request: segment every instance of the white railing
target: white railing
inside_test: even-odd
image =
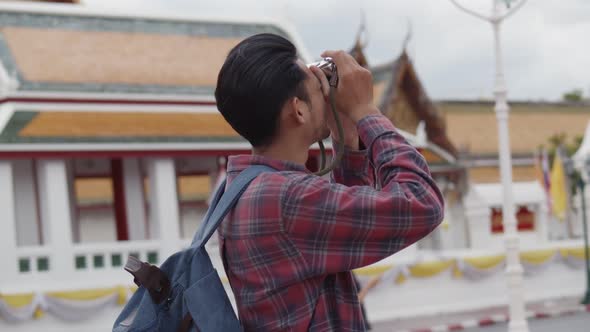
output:
[[[161,257],[160,250],[160,241],[154,240],[148,240],[146,241],[134,241],[110,243],[80,244],[75,245],[72,254],[73,258],[74,270],[79,271],[121,270],[125,264],[128,256],[134,256],[141,260],[156,265],[160,264],[166,257]]]
[[[104,287],[132,283],[132,278],[125,272],[123,268],[129,256],[136,256],[141,260],[156,265],[160,264],[168,257],[162,257],[161,241],[157,240],[139,241],[73,244],[70,249],[57,251],[51,246],[38,246],[18,247],[5,264],[16,264],[17,276],[0,277],[0,292],[22,292],[56,290],[61,290],[73,288],[80,289],[96,287]]]
[[[62,251],[59,255],[71,256],[66,258],[71,264],[71,270],[76,272],[87,271],[98,271],[121,270],[125,264],[128,256],[134,256],[141,260],[156,265],[160,264],[168,257],[162,257],[161,250],[161,244],[159,240],[142,240],[137,241],[73,244],[71,252],[63,253]],[[16,256],[10,264],[16,264],[19,276],[36,275],[44,274],[47,275],[51,274],[55,263],[55,255],[50,246],[28,246],[16,248]],[[212,259],[216,260],[218,253],[218,246],[216,241],[211,241],[206,247]],[[179,250],[189,248],[192,239],[181,239],[178,245]]]

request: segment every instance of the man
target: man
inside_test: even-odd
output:
[[[215,95],[219,110],[230,125],[253,146],[252,155],[232,156],[228,162],[228,182],[251,165],[268,165],[278,171],[260,174],[249,186],[234,209],[219,228],[220,246],[226,272],[236,299],[239,317],[246,331],[363,331],[365,327],[354,281],[351,270],[374,263],[404,248],[430,233],[443,219],[443,199],[432,178],[423,157],[406,141],[372,103],[372,78],[370,72],[358,65],[351,56],[341,51],[326,51],[321,57],[332,57],[338,69],[339,83],[334,92],[336,107],[343,121],[344,137],[337,137],[327,98],[330,88],[324,73],[316,67],[308,68],[297,56],[296,49],[287,39],[271,34],[259,34],[246,39],[231,50],[219,74]],[[314,142],[328,137],[331,132],[333,141],[343,141],[346,147],[342,162],[332,173],[332,181],[314,175],[305,168],[309,148]]]

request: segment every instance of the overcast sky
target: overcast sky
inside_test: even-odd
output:
[[[366,52],[371,66],[391,60],[398,55],[410,21],[413,28],[413,36],[408,49],[414,61],[419,75],[428,92],[434,99],[469,98],[491,98],[493,83],[493,55],[492,32],[490,25],[459,11],[446,0],[202,0],[82,0],[88,6],[135,12],[145,10],[166,13],[252,17],[266,16],[284,18],[290,21],[312,55],[318,55],[325,49],[348,49],[352,44],[360,23],[361,9],[366,13],[369,42]],[[587,98],[590,94],[590,0],[530,0],[520,11],[503,24],[503,54],[510,99],[553,100],[559,99],[564,91],[581,88]],[[461,0],[485,13],[489,12],[492,0]]]

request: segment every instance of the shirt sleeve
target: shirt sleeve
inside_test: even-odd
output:
[[[334,183],[339,183],[348,186],[362,185],[373,186],[372,171],[370,167],[368,158],[367,157],[367,150],[352,150],[346,147],[344,147],[343,157],[340,163],[331,173],[331,181]],[[338,148],[338,144],[333,141],[333,146],[336,151]]]
[[[439,225],[443,218],[443,197],[433,180],[423,156],[403,138],[387,118],[381,115],[367,116],[358,123],[359,135],[367,148],[367,158],[375,170],[375,181],[380,191],[368,185],[348,186],[309,174],[294,178],[286,184],[281,196],[281,208],[284,230],[303,257],[311,274],[335,273],[350,270],[371,264],[393,254],[424,237]]]

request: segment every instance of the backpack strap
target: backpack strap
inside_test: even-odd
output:
[[[260,174],[264,172],[276,172],[276,170],[268,166],[260,165],[255,165],[248,168],[240,173],[232,182],[229,186],[227,191],[225,191],[226,180],[224,180],[215,193],[212,202],[202,223],[195,235],[191,247],[200,247],[205,245],[224,219],[227,214],[231,211],[252,180],[253,180]]]

